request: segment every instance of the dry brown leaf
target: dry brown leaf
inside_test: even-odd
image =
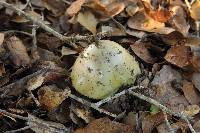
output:
[[[126,11],[129,16],[131,16],[135,15],[135,12],[136,14],[139,10],[139,6],[135,4],[131,4],[133,5],[129,5],[126,7]]]
[[[199,120],[195,122],[193,126],[194,130],[198,133],[200,132],[200,120]]]
[[[0,77],[4,74],[6,73],[4,65],[1,61],[0,63]]]
[[[10,58],[15,65],[20,66],[29,65],[31,62],[31,60],[27,52],[26,48],[23,43],[20,39],[14,36],[10,37],[6,42],[5,46],[9,51],[11,56],[10,57]]]
[[[0,47],[3,43],[4,39],[4,34],[2,33],[0,33]]]
[[[68,48],[64,46],[63,46],[61,50],[62,57],[63,56],[68,55],[77,54],[78,52],[69,48]]]
[[[98,21],[93,14],[89,11],[86,11],[82,13],[81,11],[78,15],[77,21],[88,30],[94,34],[96,33],[96,27],[98,23]]]
[[[45,7],[49,10],[52,11],[53,15],[58,16],[62,15],[63,13],[64,15],[65,9],[66,11],[65,4],[62,0],[42,0],[42,2],[43,2]]]
[[[196,0],[191,6],[192,7],[188,10],[190,10],[190,14],[193,19],[199,21],[200,19],[200,0]]]
[[[156,32],[162,34],[168,34],[174,31],[175,31],[175,30],[171,28],[165,27],[165,24],[154,20],[150,18],[149,18],[142,12],[137,12],[134,16],[130,17],[127,23],[130,28],[144,31],[151,32]]]
[[[70,16],[74,16],[76,14],[80,11],[81,7],[86,1],[84,0],[77,0],[73,2],[68,9],[67,9],[65,14]]]
[[[43,74],[41,74],[37,75],[38,76],[31,78],[27,83],[27,87],[26,85],[27,90],[31,91],[36,89],[42,85],[44,81],[45,77]]]
[[[108,118],[99,118],[101,119],[97,119],[89,123],[90,124],[85,127],[86,128],[81,128],[76,130],[75,133],[121,133],[125,132],[126,133],[133,133],[133,129],[127,125],[113,121],[112,121]]]
[[[167,21],[171,18],[172,14],[168,9],[165,9],[160,7],[156,10],[151,9],[150,5],[148,5],[150,4],[144,1],[141,3],[143,3],[145,11],[146,14],[156,21],[163,23]]]
[[[184,95],[190,104],[199,104],[200,102],[200,93],[196,90],[191,82],[185,81],[183,83],[183,88],[182,89],[184,93]]]
[[[60,89],[53,85],[48,85],[50,86],[44,86],[39,89],[38,94],[39,101],[42,107],[47,110],[50,111],[54,109],[60,105],[66,98],[65,93],[64,94],[63,90]]]
[[[145,45],[146,44],[139,41],[138,41],[136,42],[132,45],[131,44],[131,48],[137,56],[143,60],[148,63],[153,64],[156,62],[156,58],[155,58],[152,56],[147,48],[147,46]]]
[[[154,115],[147,115],[142,121],[142,129],[143,133],[151,133],[152,129],[161,123],[165,120],[164,114],[161,112],[159,113],[158,113]]]
[[[192,56],[191,50],[189,46],[179,45],[174,45],[176,46],[172,46],[168,51],[165,57],[165,59],[169,62],[182,68],[183,67],[185,67],[191,64],[190,60]]]
[[[189,23],[187,23],[186,19],[186,15],[182,7],[180,6],[176,6],[172,8],[173,13],[172,22],[175,26],[179,32],[180,32],[185,36],[189,35],[188,34],[189,29],[190,27]]]
[[[185,110],[183,112],[185,115],[193,117],[191,116],[193,116],[199,113],[200,109],[200,107],[197,105],[191,105],[187,106]]]
[[[200,93],[200,73],[193,73],[192,76],[192,82],[194,85],[198,90]]]
[[[98,12],[105,17],[113,17],[117,15],[123,11],[125,7],[125,4],[123,2],[119,2],[116,0],[109,0],[105,1],[101,0],[96,0],[92,1],[89,3],[88,4],[89,7],[93,9],[97,12]]]
[[[122,3],[113,3],[107,6],[107,9],[109,14],[108,15],[112,17],[117,15],[123,11],[125,7],[124,3],[120,2]]]
[[[13,22],[20,23],[25,23],[31,21],[22,16],[18,15],[16,16],[12,19]],[[38,19],[42,19],[42,16],[34,11],[26,11],[26,13],[33,17],[37,18]]]

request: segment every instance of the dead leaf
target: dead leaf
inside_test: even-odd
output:
[[[145,15],[142,11],[138,12],[133,16],[129,18],[127,24],[130,28],[149,32],[154,32],[162,34],[168,34],[176,30],[173,29],[168,27],[165,27],[165,24],[154,20],[146,16]]]
[[[153,64],[156,62],[156,58],[151,55],[147,47],[148,43],[146,46],[146,44],[141,42],[142,41],[136,41],[132,46],[131,44],[131,48],[137,56],[143,60],[148,63]]]
[[[130,126],[130,127],[134,129],[134,131],[136,131],[137,125],[137,117],[138,117],[136,113],[132,112],[129,112],[127,116],[123,119],[123,123]]]
[[[182,7],[180,6],[176,6],[172,8],[173,13],[172,22],[175,26],[179,32],[180,32],[185,36],[189,35],[188,34],[189,29],[190,27],[189,23],[187,23],[186,19],[186,15]]]
[[[50,50],[54,50],[60,46],[61,46],[62,43],[58,38],[45,33],[40,33],[37,37],[37,39],[38,43],[44,47],[45,46]]]
[[[194,88],[192,83],[187,81],[183,81],[183,88],[182,89],[184,93],[184,95],[190,104],[199,104],[200,102],[200,93]]]
[[[185,110],[183,112],[185,115],[193,117],[191,116],[193,116],[199,113],[200,109],[200,107],[197,105],[191,105],[187,106]]]
[[[77,21],[88,30],[92,32],[94,35],[96,32],[96,27],[98,23],[98,21],[93,14],[89,11],[86,11],[82,13],[81,11],[78,15]]]
[[[72,103],[70,107],[70,108],[73,112],[73,113],[77,115],[78,118],[80,118],[86,122],[87,124],[91,122],[94,118],[93,118],[90,110],[89,109],[89,108],[83,106],[78,104],[74,104]]]
[[[139,6],[136,4],[131,4],[133,5],[129,5],[126,7],[126,11],[129,16],[131,16],[135,15],[135,12],[136,14],[139,10]]]
[[[194,129],[197,133],[200,132],[200,120],[199,120],[195,122],[193,126]]]
[[[4,34],[2,33],[0,33],[0,47],[3,43],[4,39]]]
[[[0,60],[0,77],[4,75],[2,74],[5,74],[6,73],[4,65]]]
[[[64,46],[63,46],[61,50],[62,57],[63,56],[68,55],[77,54],[78,52],[69,48],[68,48]]]
[[[84,0],[77,0],[72,3],[71,4],[69,8],[67,9],[65,14],[70,16],[74,16],[76,14],[80,11],[81,7],[86,1]]]
[[[14,36],[10,37],[6,42],[5,47],[9,50],[10,54],[10,58],[12,61],[16,66],[20,66],[29,65],[31,62],[31,60],[27,52],[26,48],[23,43],[20,39]]]
[[[161,112],[159,113],[158,113],[154,115],[147,115],[142,121],[142,127],[143,133],[151,133],[152,129],[161,123],[165,120],[164,114]]]
[[[189,9],[191,17],[195,20],[199,21],[200,19],[200,1],[198,0],[196,0],[191,6],[191,8]]]
[[[198,90],[200,93],[200,73],[193,73],[192,76],[192,82],[194,85]]]
[[[36,75],[38,76],[31,78],[27,83],[27,87],[26,85],[27,90],[31,91],[36,89],[42,85],[44,81],[45,77],[43,74],[39,74],[41,75]]]
[[[63,92],[64,91],[58,88],[54,85],[50,85],[48,86],[44,86],[39,89],[38,94],[39,101],[42,107],[47,110],[49,111],[54,109],[60,105],[66,98],[65,93]]]
[[[141,3],[143,3],[145,11],[146,14],[156,21],[163,23],[167,21],[171,18],[172,14],[168,9],[163,8],[159,6],[160,7],[156,10],[151,9],[150,5],[148,5],[150,4],[144,1]]]
[[[98,119],[97,119],[89,123],[90,124],[85,127],[86,128],[81,128],[76,130],[75,133],[106,133],[104,132],[111,133],[120,133],[124,132],[129,133],[133,133],[133,129],[131,128],[127,125],[120,123],[112,121],[108,118],[104,118],[106,117]]]
[[[12,19],[13,22],[20,23],[25,23],[31,21],[29,20],[24,17],[20,15],[18,15],[16,16]],[[42,16],[34,11],[27,11],[25,12],[31,16],[35,17],[37,19],[41,20],[42,18]]]
[[[59,16],[63,14],[64,14],[65,10],[66,10],[65,5],[65,3],[61,0],[42,0],[42,2],[43,2],[45,7],[49,10],[52,11],[53,15],[55,16]]]
[[[92,1],[87,4],[88,6],[89,7],[93,9],[97,12],[101,14],[102,16],[106,17],[110,16],[108,17],[113,17],[117,15],[123,11],[125,7],[125,4],[122,2],[120,2],[116,0],[109,0],[105,1],[101,0],[95,0],[93,1]]]
[[[182,67],[186,67],[186,66],[190,65],[191,61],[190,63],[190,60],[192,56],[191,50],[189,46],[180,45],[176,45],[174,46],[173,46],[170,48],[165,56],[165,59],[169,62],[173,64],[182,68]]]

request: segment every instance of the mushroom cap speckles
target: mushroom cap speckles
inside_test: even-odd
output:
[[[117,43],[112,41],[106,40],[100,40],[98,46],[94,43],[92,44],[82,52],[75,62],[72,68],[71,77],[72,83],[75,89],[81,94],[90,98],[97,99],[102,99],[106,97],[115,93],[123,85],[129,85],[134,83],[137,75],[141,73],[138,63],[139,62],[136,62],[133,56],[128,53],[129,52]]]

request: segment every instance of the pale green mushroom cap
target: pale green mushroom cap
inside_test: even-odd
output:
[[[133,56],[128,53],[129,52],[117,43],[112,41],[106,40],[100,40],[98,45],[92,44],[81,53],[75,62],[72,68],[71,76],[72,82],[73,85],[76,90],[83,95],[94,99],[101,99],[105,98],[110,95],[114,94],[122,85],[130,85],[134,83],[137,75],[141,73],[138,63],[139,62],[136,62]]]

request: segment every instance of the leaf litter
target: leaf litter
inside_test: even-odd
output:
[[[17,130],[21,127],[23,132],[48,132],[52,133],[57,132],[71,132],[84,133],[89,132],[104,133],[133,132],[156,133],[170,132],[171,129],[176,132],[181,131],[181,132],[200,131],[200,116],[200,50],[199,27],[198,22],[200,19],[200,0],[194,0],[192,4],[188,1],[174,0],[72,0],[29,0],[31,1],[17,0],[13,1],[7,0],[1,0],[0,5],[0,103],[0,109],[9,112],[12,110],[20,110],[25,113],[12,112],[12,114],[17,114],[24,117],[14,116],[0,110],[0,127],[1,131]],[[137,76],[134,86],[141,85],[144,87],[133,90],[155,100],[175,113],[180,113],[192,117],[186,121],[162,110],[162,109],[149,102],[144,101],[139,97],[132,96],[128,86],[121,86],[119,91],[109,92],[111,95],[102,100],[95,100],[82,95],[74,88],[70,77],[71,71],[78,55],[88,61],[83,51],[87,49],[92,43],[96,48],[100,48],[100,40],[109,40],[117,43],[123,47],[131,57],[137,61],[141,71],[141,74]],[[98,77],[97,85],[102,83],[103,79],[107,79],[101,70],[94,70],[90,68],[101,68],[102,61],[95,61],[101,58],[96,57],[84,74],[86,75],[95,71],[100,72],[93,75],[93,78]],[[108,62],[115,57],[118,57],[120,53],[102,55],[104,51],[100,54]],[[112,88],[121,83],[113,73],[113,79],[104,82],[111,84],[114,81]],[[3,4],[2,2],[11,4],[16,8],[26,13],[28,17]],[[87,80],[94,81],[94,79],[85,79],[80,76],[78,83],[83,83]],[[37,24],[31,20],[29,16],[37,20],[43,20]],[[119,58],[114,60],[114,64],[120,63],[123,59]],[[63,40],[63,35],[70,38],[68,41]],[[109,72],[112,67],[117,68],[117,66],[106,67]],[[26,122],[16,119],[15,117],[25,119]],[[82,70],[86,66],[82,65],[79,69]],[[114,99],[108,99],[114,95]],[[101,62],[96,65],[95,62]],[[121,78],[125,81],[125,77]]]

